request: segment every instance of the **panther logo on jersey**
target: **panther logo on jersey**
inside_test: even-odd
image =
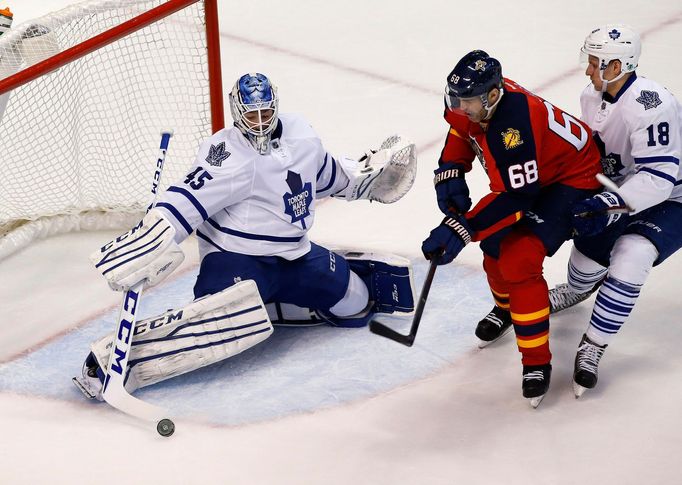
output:
[[[205,160],[209,165],[214,166],[220,167],[223,161],[227,159],[231,154],[230,152],[225,149],[225,142],[221,142],[217,145],[212,145],[210,146],[208,155]]]
[[[507,150],[515,148],[523,144],[523,141],[519,130],[510,128],[501,133],[504,145]]]
[[[640,97],[636,98],[636,101],[643,105],[645,110],[647,110],[651,108],[655,108],[661,104],[662,104],[658,93],[654,91],[642,90],[640,94]]]
[[[288,170],[286,181],[291,191],[284,194],[283,198],[285,209],[285,213],[292,218],[291,223],[301,221],[303,228],[306,228],[305,218],[310,215],[310,208],[313,199],[312,186],[310,182],[303,183],[300,174]]]

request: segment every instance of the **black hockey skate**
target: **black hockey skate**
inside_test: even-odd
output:
[[[479,322],[475,331],[475,335],[480,339],[479,348],[483,348],[499,339],[511,330],[512,326],[511,316],[509,310],[503,309],[496,305],[487,316]]]
[[[599,362],[602,357],[607,345],[601,346],[593,342],[584,334],[579,345],[574,364],[573,387],[576,398],[580,397],[586,389],[591,389],[596,386],[598,379],[598,366]]]
[[[551,364],[528,366],[523,365],[523,373],[522,388],[523,396],[528,399],[533,408],[537,408],[549,388],[552,368]]]
[[[603,280],[602,278],[591,290],[584,293],[577,293],[572,290],[567,283],[560,284],[549,290],[550,309],[550,313],[553,314],[576,305],[581,302],[589,298],[600,286]]]

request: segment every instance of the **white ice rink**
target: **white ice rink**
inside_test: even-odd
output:
[[[231,361],[144,390],[139,397],[171,407],[179,416],[176,434],[168,439],[104,404],[93,404],[81,398],[69,380],[79,369],[89,341],[110,330],[118,298],[88,264],[87,255],[115,232],[61,236],[38,242],[0,263],[0,484],[252,484],[256,485],[465,484],[682,484],[682,330],[678,297],[682,256],[678,253],[651,274],[632,316],[601,360],[599,386],[576,401],[571,390],[573,359],[594,300],[552,318],[551,337],[554,370],[549,394],[536,411],[521,397],[521,360],[512,337],[479,351],[472,329],[491,306],[477,245],[468,246],[453,264],[439,269],[414,348],[408,349],[359,329],[278,329],[270,340]],[[682,5],[677,1],[490,2],[353,0],[326,3],[309,0],[243,2],[220,0],[223,78],[226,88],[243,72],[264,71],[278,84],[282,111],[304,112],[332,153],[357,155],[395,131],[418,143],[420,169],[414,189],[395,205],[328,201],[319,207],[311,238],[322,244],[391,251],[413,259],[418,287],[426,270],[418,247],[440,218],[430,180],[447,128],[441,116],[444,78],[462,54],[479,47],[501,60],[504,74],[573,114],[578,114],[578,95],[587,82],[578,65],[578,50],[586,34],[601,22],[627,22],[644,34],[639,74],[656,79],[682,98]],[[197,260],[192,238],[183,245],[190,258],[167,283],[145,295],[145,315],[188,301]],[[62,7],[74,0],[6,0],[18,23]],[[564,280],[569,244],[545,265],[550,285]],[[476,197],[486,193],[486,176],[478,165],[469,180]]]

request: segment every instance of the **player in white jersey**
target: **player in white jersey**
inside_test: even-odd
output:
[[[377,150],[371,150],[359,160],[329,154],[309,124],[300,115],[279,113],[277,91],[265,74],[256,73],[240,76],[228,97],[235,126],[217,132],[201,144],[193,166],[185,177],[169,187],[137,227],[106,245],[92,258],[113,289],[125,289],[145,280],[148,287],[159,282],[181,262],[183,256],[178,244],[196,230],[202,264],[194,288],[195,302],[180,312],[137,323],[135,334],[145,337],[134,341],[128,367],[133,367],[131,390],[233,355],[269,336],[272,329],[267,316],[258,311],[260,298],[238,283],[253,279],[274,323],[325,323],[345,327],[365,326],[376,313],[411,313],[414,308],[410,266],[408,260],[390,255],[332,251],[309,241],[307,233],[313,224],[317,200],[331,196],[351,201],[361,199],[389,203],[397,201],[411,188],[416,172],[415,145],[393,135]],[[100,397],[97,379],[103,379],[110,340],[104,339],[94,344],[77,384],[88,397]],[[210,342],[174,343],[190,325],[194,330],[191,336],[212,336]],[[177,355],[184,353],[194,363],[178,365]],[[245,314],[252,315],[241,323],[233,320]]]
[[[601,151],[604,174],[619,186],[616,190],[607,190],[574,206],[574,226],[577,233],[568,268],[568,284],[563,295],[554,290],[555,311],[563,308],[562,298],[571,303],[584,297],[603,280],[598,292],[588,328],[579,345],[574,367],[574,389],[577,397],[597,384],[599,362],[607,346],[629,316],[652,267],[661,263],[682,246],[682,183],[680,175],[680,161],[682,138],[682,106],[670,92],[658,83],[640,76],[636,72],[641,47],[639,35],[625,25],[607,25],[592,31],[585,40],[582,52],[587,63],[586,74],[592,82],[581,94],[582,119],[592,128]]]

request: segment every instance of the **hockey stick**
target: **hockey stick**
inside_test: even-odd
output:
[[[127,414],[144,420],[156,422],[158,432],[163,436],[170,436],[174,431],[175,425],[168,417],[168,413],[165,409],[145,402],[134,397],[127,392],[124,387],[137,311],[140,303],[145,279],[127,289],[122,301],[112,347],[103,383],[102,394],[104,400],[112,406]],[[151,208],[156,199],[169,142],[173,131],[163,131],[161,135],[160,152],[158,157],[151,190],[154,197],[147,211]]]
[[[370,331],[376,334],[387,338],[409,347],[413,345],[420,323],[422,315],[430,289],[440,257],[440,254],[432,258],[430,264],[429,269],[420,294],[418,304],[412,322],[409,333],[405,335],[399,333],[393,329],[377,321],[370,322]]]

